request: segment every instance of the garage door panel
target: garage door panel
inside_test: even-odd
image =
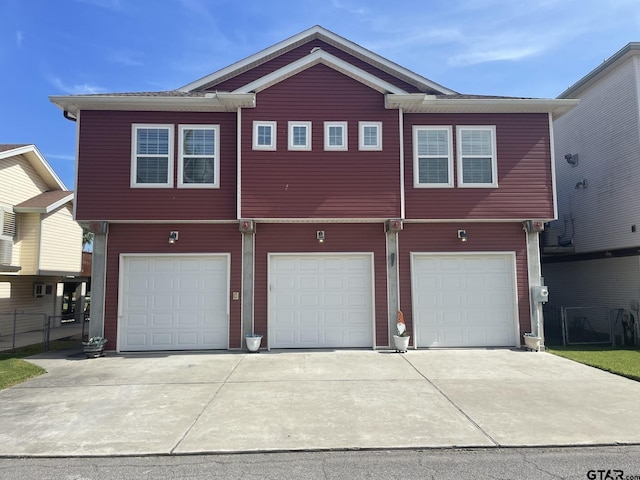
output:
[[[228,340],[228,255],[208,255],[137,256],[124,255],[121,276],[123,290],[121,294],[121,317],[119,321],[119,332],[118,349],[124,351],[165,350],[181,350],[227,348]]]
[[[270,346],[276,348],[301,348],[360,347],[373,346],[373,309],[371,256],[343,254],[327,255],[292,255],[272,255],[269,262],[271,291],[269,298]]]
[[[432,346],[454,347],[463,346],[511,346],[515,344],[515,327],[517,320],[515,305],[515,266],[513,254],[503,254],[481,253],[465,255],[413,254],[412,259],[412,283],[416,342],[419,347]]]

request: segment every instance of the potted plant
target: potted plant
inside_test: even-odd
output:
[[[245,339],[247,347],[250,352],[258,352],[260,347],[261,341],[261,340],[263,336],[259,334],[250,333],[245,335]]]
[[[522,336],[524,337],[526,347],[530,350],[535,351],[539,351],[540,349],[541,337],[537,336],[536,336],[532,333],[526,333]]]
[[[90,337],[87,342],[83,342],[84,352],[87,358],[96,358],[104,355],[104,346],[108,340],[103,337]]]
[[[393,336],[395,348],[396,352],[401,353],[405,353],[407,352],[410,339],[410,334],[407,332],[402,311],[398,311],[397,326],[397,333]]]

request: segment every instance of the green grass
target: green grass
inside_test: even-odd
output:
[[[17,384],[40,375],[47,372],[45,370],[23,359],[25,357],[37,354],[42,352],[42,346],[40,344],[18,349],[14,352],[8,353],[0,353],[0,390]],[[76,340],[69,341],[67,340],[50,341],[50,350],[59,350],[74,347],[80,343]]]
[[[597,368],[635,380],[640,381],[640,349],[616,349],[606,346],[563,346],[561,347],[550,347],[549,352],[562,357],[566,358]]]

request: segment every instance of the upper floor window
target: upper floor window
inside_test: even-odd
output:
[[[324,150],[348,150],[347,122],[324,122]]]
[[[173,125],[152,125],[134,124],[133,127],[131,187],[173,187]]]
[[[288,123],[289,137],[288,150],[311,150],[311,122],[295,122],[291,121]]]
[[[178,178],[178,186],[188,188],[211,188],[220,186],[219,177],[220,164],[219,157],[219,125],[179,125],[179,132],[180,144],[179,153]]]
[[[458,163],[458,186],[463,187],[497,187],[497,165],[495,131],[495,126],[457,126]]]
[[[419,187],[453,187],[453,160],[451,144],[452,130],[451,126],[413,126],[414,167],[414,186]]]
[[[382,150],[382,122],[359,122],[359,150]]]
[[[253,150],[276,150],[276,122],[258,121],[253,121]]]

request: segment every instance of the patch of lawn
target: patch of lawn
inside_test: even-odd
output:
[[[616,349],[606,346],[563,346],[561,347],[550,347],[549,352],[562,357],[566,358],[591,366],[619,375],[638,381],[640,381],[640,349]]]
[[[16,349],[16,352],[4,353],[0,353],[0,390],[17,384],[40,375],[47,372],[45,370],[23,359],[25,357],[31,356],[42,352],[42,345],[40,344]],[[74,347],[80,343],[76,340],[58,340],[50,342],[50,351],[59,350]]]

